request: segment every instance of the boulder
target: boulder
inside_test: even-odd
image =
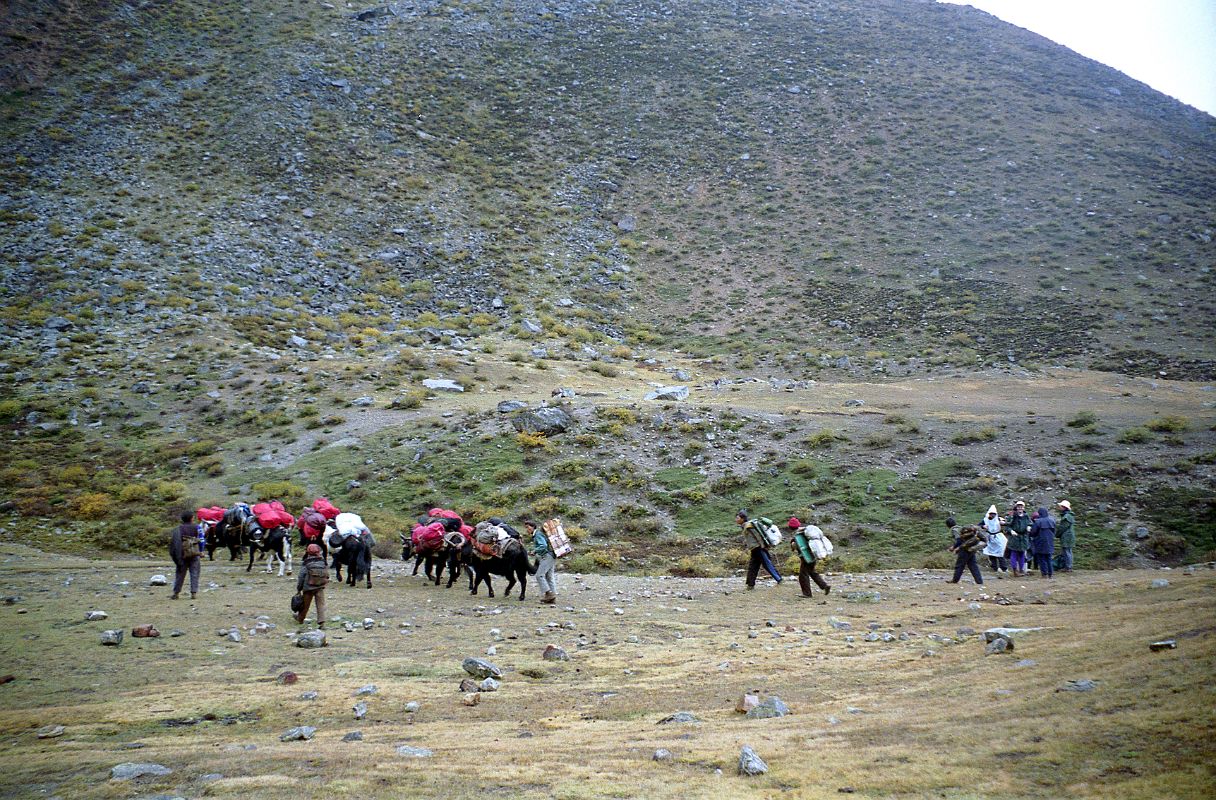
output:
[[[303,648],[318,648],[328,646],[326,634],[323,630],[315,630],[313,631],[308,631],[299,635],[296,640],[296,646]]]
[[[664,748],[658,748],[653,752],[652,760],[662,762],[669,762],[674,760],[674,756],[671,751]]]
[[[552,644],[547,645],[542,654],[543,660],[565,661],[569,661],[569,656],[563,648]]]
[[[527,402],[520,400],[506,400],[498,403],[496,408],[499,413],[510,413],[524,409],[528,406]]]
[[[128,780],[147,776],[162,777],[172,773],[171,769],[155,763],[145,763],[127,762],[111,767],[110,776],[112,780]]]
[[[687,399],[689,395],[689,390],[687,386],[681,385],[674,386],[665,386],[657,388],[644,396],[644,400],[671,401],[683,401]]]
[[[496,665],[483,659],[472,657],[468,657],[462,663],[462,667],[466,673],[476,678],[481,679],[492,677],[499,679],[503,678],[503,671]]]
[[[1097,688],[1097,682],[1090,679],[1069,680],[1063,685],[1056,691],[1083,692],[1087,692],[1092,691]]]
[[[662,719],[657,723],[658,725],[679,724],[690,724],[699,723],[702,721],[692,713],[685,711],[679,711]]]
[[[1014,645],[1013,640],[1005,637],[999,637],[990,640],[986,646],[985,651],[986,655],[1000,654],[1014,651]]]
[[[113,646],[120,645],[123,639],[124,631],[119,629],[104,630],[99,638],[102,645]]]
[[[166,576],[162,574],[154,574],[149,580],[149,586],[167,586],[169,582]]]
[[[758,695],[745,693],[740,698],[736,705],[735,709],[737,713],[747,713],[760,705],[760,699]]]
[[[549,406],[532,410],[521,411],[512,418],[512,424],[516,431],[542,434],[546,436],[551,436],[563,433],[575,424],[570,414],[560,407]]]
[[[429,378],[422,381],[424,387],[433,391],[442,391],[458,393],[463,393],[465,390],[463,386],[455,381],[448,379]]]
[[[50,724],[37,729],[36,735],[38,739],[43,739],[56,738],[64,734],[66,728],[62,725]]]
[[[767,773],[769,768],[762,758],[749,746],[744,746],[741,751],[738,762],[738,774],[741,775],[753,776]]]
[[[363,741],[363,735],[361,731],[355,731],[345,734],[342,738],[342,742],[348,742]]]
[[[773,695],[746,712],[746,718],[751,719],[760,719],[782,717],[791,712],[788,707],[778,696]]]
[[[285,732],[280,736],[280,741],[286,742],[289,741],[304,741],[311,740],[315,734],[316,728],[312,726],[298,726],[292,728]]]

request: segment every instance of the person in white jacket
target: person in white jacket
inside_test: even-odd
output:
[[[1004,575],[1008,570],[1008,562],[1005,556],[1007,538],[1002,531],[1002,524],[995,504],[990,506],[980,526],[988,536],[988,543],[982,552],[989,557],[989,562],[992,569],[998,576]]]

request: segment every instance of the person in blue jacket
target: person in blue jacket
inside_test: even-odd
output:
[[[1056,532],[1056,522],[1050,515],[1045,507],[1039,507],[1037,517],[1031,525],[1030,535],[1033,552],[1042,577],[1047,578],[1052,578],[1054,574],[1052,562],[1054,551],[1054,543]]]

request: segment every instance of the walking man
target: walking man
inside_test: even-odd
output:
[[[304,623],[311,605],[316,604],[317,629],[323,629],[325,621],[325,588],[329,579],[328,569],[320,546],[314,543],[307,546],[303,563],[297,579],[297,593],[302,596],[302,603],[295,617],[298,623]]]
[[[525,522],[525,528],[531,537],[533,554],[538,560],[536,579],[539,588],[543,593],[540,602],[544,604],[554,604],[556,599],[555,572],[556,556],[547,536],[542,529],[537,526],[535,522],[529,520]]]
[[[187,574],[189,574],[191,599],[197,598],[202,551],[198,528],[192,521],[193,515],[185,511],[180,518],[181,523],[171,536],[170,547],[170,556],[176,568],[173,592],[170,599],[177,600],[182,589]]]
[[[746,580],[747,589],[754,589],[759,570],[762,565],[778,584],[782,583],[782,578],[771,560],[768,550],[768,542],[759,526],[762,518],[752,520],[748,509],[741,509],[736,516],[736,522],[741,528],[744,539],[744,545],[750,550],[750,558]]]
[[[820,557],[816,550],[823,551],[823,535],[821,529],[813,525],[804,525],[795,516],[786,523],[791,536],[792,547],[800,560],[798,580],[803,597],[812,597],[811,585],[812,580],[825,594],[830,594],[831,588],[816,570],[817,563]]]
[[[949,582],[957,584],[960,580],[964,569],[969,569],[976,585],[983,585],[983,579],[978,565],[976,553],[986,545],[986,538],[981,529],[974,526],[970,526],[960,529],[953,517],[948,517],[944,523],[950,531],[953,539],[953,545],[949,551],[957,554],[953,577]]]

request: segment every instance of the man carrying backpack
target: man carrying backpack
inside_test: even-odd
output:
[[[967,526],[960,529],[953,517],[948,517],[944,522],[950,530],[953,541],[950,552],[956,553],[956,560],[953,577],[949,582],[957,584],[960,580],[964,569],[968,569],[977,585],[983,585],[983,578],[977,560],[977,552],[987,544],[987,538],[982,529],[975,526]]]
[[[554,604],[556,599],[555,569],[556,561],[556,555],[550,542],[543,529],[538,527],[535,522],[529,520],[524,523],[526,529],[532,538],[532,553],[537,559],[536,581],[543,594],[540,602],[544,604]]]
[[[812,592],[810,587],[812,579],[826,595],[830,594],[831,588],[816,570],[819,557],[816,553],[810,537],[816,534],[822,548],[823,536],[822,531],[816,526],[811,525],[805,526],[796,517],[792,517],[787,524],[791,537],[792,548],[799,557],[800,565],[798,578],[803,597],[812,597]]]
[[[192,521],[193,515],[185,511],[180,518],[181,523],[171,536],[170,545],[170,556],[175,566],[175,579],[171,599],[177,600],[188,572],[190,579],[191,599],[196,599],[198,590],[202,547],[197,526]]]
[[[748,509],[741,509],[736,516],[736,522],[742,530],[745,546],[750,550],[750,558],[746,580],[747,590],[754,589],[759,570],[762,565],[779,585],[783,580],[773,563],[768,552],[769,542],[765,535],[766,528],[775,527],[770,521],[764,518],[751,519]]]
[[[318,629],[323,629],[325,621],[325,604],[324,591],[329,579],[328,570],[320,545],[314,543],[307,546],[303,564],[297,580],[297,592],[303,599],[296,616],[297,622],[304,623],[311,605],[315,602],[316,608]]]

